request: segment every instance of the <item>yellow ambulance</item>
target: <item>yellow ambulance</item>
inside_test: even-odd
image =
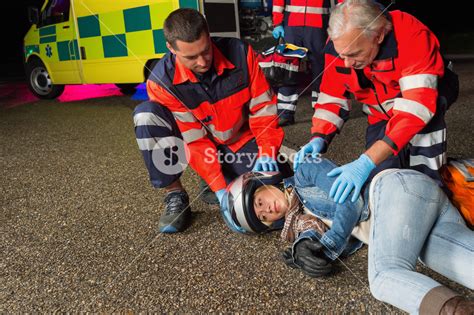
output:
[[[170,12],[181,7],[195,8],[205,14],[212,36],[240,37],[236,0],[46,0],[41,8],[29,8],[28,13],[32,25],[24,38],[24,53],[25,69],[30,90],[38,97],[48,99],[58,97],[63,91],[66,84],[90,84],[113,83],[120,87],[124,93],[132,93],[136,85],[145,81],[155,62],[167,52],[163,31],[163,22]]]

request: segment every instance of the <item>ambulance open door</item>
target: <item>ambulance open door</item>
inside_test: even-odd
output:
[[[238,13],[238,7],[237,0],[203,0],[203,13],[205,16],[209,26],[211,36],[230,37],[240,38],[239,20]]]

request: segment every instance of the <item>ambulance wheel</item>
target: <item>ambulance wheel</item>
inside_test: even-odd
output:
[[[138,84],[134,83],[129,84],[127,83],[125,84],[115,84],[120,90],[124,95],[131,95],[135,93],[136,92],[136,88]]]
[[[39,98],[44,99],[52,99],[56,98],[62,94],[64,90],[64,85],[59,85],[53,84],[49,74],[45,66],[39,59],[33,59],[27,63],[26,67],[26,71],[28,82],[28,86],[30,90],[33,94]]]

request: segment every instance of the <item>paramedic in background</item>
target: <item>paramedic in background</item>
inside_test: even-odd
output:
[[[452,80],[451,71],[446,68],[439,51],[439,42],[433,33],[414,17],[401,11],[383,12],[378,4],[370,0],[348,0],[335,7],[330,16],[328,32],[330,39],[325,49],[326,68],[322,79],[321,90],[312,120],[312,139],[296,155],[294,165],[295,170],[307,154],[315,155],[325,152],[334,136],[341,131],[343,125],[349,116],[350,106],[348,95],[352,94],[361,105],[369,124],[366,133],[366,151],[356,160],[331,171],[327,176],[337,176],[329,195],[341,204],[354,191],[351,200],[355,201],[365,183],[377,173],[386,168],[411,168],[428,175],[444,188],[440,175],[438,171],[446,162],[446,127],[444,116],[447,107],[457,96],[457,90],[442,88]],[[446,72],[445,80],[440,80]]]
[[[191,212],[188,195],[180,180],[182,169],[171,172],[179,163],[186,146],[189,150],[190,165],[207,183],[220,201],[229,181],[241,174],[252,170],[283,171],[291,172],[291,167],[277,163],[276,158],[284,136],[282,128],[278,126],[276,99],[256,61],[254,52],[250,46],[235,38],[210,38],[206,20],[198,11],[191,9],[178,9],[170,14],[164,22],[164,34],[169,52],[155,66],[147,82],[147,90],[151,101],[138,105],[133,113],[137,141],[147,167],[152,185],[165,191],[165,210],[160,218],[159,231],[163,233],[172,233],[184,231],[191,221]],[[186,145],[179,146],[181,138]],[[223,162],[217,157],[224,155]],[[238,155],[239,160],[231,158]]]
[[[308,56],[311,66],[312,76],[312,86],[311,103],[313,107],[316,102],[320,91],[321,75],[323,71],[324,63],[324,56],[323,51],[327,38],[327,34],[326,30],[331,6],[333,6],[336,0],[325,0],[305,1],[306,5],[301,5],[302,2],[298,0],[273,0],[273,37],[277,39],[283,37],[285,42],[300,46],[306,47],[309,51]],[[296,86],[286,86],[278,88],[277,101],[279,124],[282,126],[293,124],[298,96],[298,90]]]

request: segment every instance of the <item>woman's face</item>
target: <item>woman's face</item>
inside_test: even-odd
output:
[[[257,218],[261,221],[270,223],[278,220],[284,217],[287,211],[288,211],[289,205],[284,193],[280,190],[274,186],[267,185],[262,188],[258,190],[254,195],[254,208]]]

